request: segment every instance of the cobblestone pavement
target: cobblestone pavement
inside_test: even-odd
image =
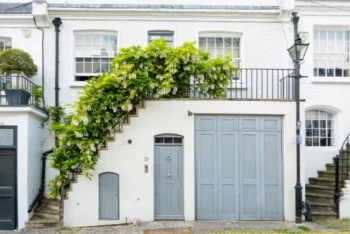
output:
[[[145,223],[141,228],[133,225],[119,225],[95,227],[75,228],[67,228],[59,230],[55,229],[48,229],[26,230],[11,232],[0,231],[0,234],[15,233],[21,233],[38,234],[45,233],[49,234],[60,233],[75,233],[80,234],[101,233],[136,234],[142,234],[145,229],[149,230],[156,229],[172,229],[173,232],[164,231],[164,233],[189,233],[180,231],[183,230],[188,230],[188,228],[192,228],[192,233],[205,234],[215,232],[268,232],[302,232],[295,223],[291,222],[273,221],[199,221],[192,222],[178,221],[157,221],[155,222],[151,222]],[[321,231],[322,232],[330,232],[336,230],[323,227],[322,225],[311,222],[303,223],[303,226],[307,226],[311,232]],[[161,233],[160,230],[155,233]]]

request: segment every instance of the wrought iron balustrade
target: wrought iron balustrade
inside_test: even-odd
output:
[[[336,208],[337,217],[338,219],[340,215],[339,204],[339,200],[341,195],[342,189],[345,185],[346,184],[346,180],[350,180],[349,170],[350,164],[350,132],[345,139],[339,151],[339,155],[336,156],[335,161],[335,180],[334,197],[334,201]]]
[[[294,99],[295,83],[294,84],[295,73],[294,69],[263,69],[241,68],[236,70],[231,78],[227,87],[226,88],[226,98],[240,100],[290,100]],[[213,98],[211,95],[199,92],[198,85],[199,79],[192,77],[188,85],[184,88],[186,91],[179,95],[173,95],[174,98],[195,98],[208,99]],[[151,95],[150,98],[156,98],[159,96]]]
[[[33,106],[41,108],[42,98],[41,96],[35,96],[35,87],[39,87],[31,81],[24,77],[20,76],[10,75],[12,76],[0,76],[0,106]]]

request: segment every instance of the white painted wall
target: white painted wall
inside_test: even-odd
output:
[[[128,222],[135,217],[147,221],[152,221],[154,217],[154,136],[159,134],[170,133],[182,135],[184,139],[183,145],[184,151],[184,210],[185,220],[190,221],[195,219],[195,206],[194,149],[195,145],[194,132],[194,116],[187,116],[189,110],[195,114],[206,114],[279,115],[283,115],[283,159],[284,167],[283,171],[284,183],[284,210],[285,220],[292,222],[295,218],[294,190],[296,174],[296,165],[295,154],[296,150],[295,133],[295,123],[294,102],[234,101],[213,101],[156,100],[146,102],[146,109],[139,110],[139,116],[131,119],[131,125],[124,126],[122,134],[116,134],[116,141],[108,144],[108,150],[100,152],[100,157],[90,181],[82,176],[78,176],[78,183],[72,184],[72,191],[68,193],[68,200],[65,200],[65,212],[64,217],[65,225],[74,227],[81,226],[90,226],[125,223],[127,218]],[[120,203],[120,221],[114,221],[98,220],[98,174],[109,171],[119,173],[120,187],[119,193]],[[149,174],[144,174],[144,164],[149,164]],[[144,157],[149,157],[149,162],[144,163]],[[128,138],[132,140],[132,144],[127,143]]]
[[[343,195],[340,200],[340,207],[339,205],[340,211],[340,218],[342,219],[346,219],[350,218],[350,211],[349,207],[350,199],[350,181],[347,181],[346,187],[347,188],[343,189]]]
[[[38,160],[38,155],[41,151],[41,146],[42,131],[40,128],[40,124],[46,117],[46,115],[39,111],[30,107],[5,107],[0,109],[0,124],[5,125],[18,126],[18,131],[17,142],[18,146],[17,151],[17,190],[18,198],[17,202],[18,222],[18,229],[22,229],[25,227],[25,223],[28,219],[28,213],[27,211],[32,201],[33,196],[38,184],[38,173],[33,171],[36,167]]]

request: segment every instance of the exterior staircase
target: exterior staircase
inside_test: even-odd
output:
[[[40,200],[39,205],[35,208],[34,213],[30,221],[26,222],[26,229],[54,228],[59,228],[59,210],[60,200],[56,199],[50,199],[44,198]],[[110,136],[109,141],[99,147],[97,152],[96,157],[100,157],[99,151],[108,150],[108,142],[115,142],[115,134],[119,134],[123,133],[123,126],[130,125],[131,118],[138,117],[138,109],[145,109],[145,102],[142,100],[139,105],[136,106],[130,113],[126,121],[117,125],[114,131]],[[65,196],[65,200],[69,199],[68,198],[68,194],[72,191],[73,184],[78,182],[78,176],[81,175],[81,168],[77,168],[76,170],[69,175],[70,184],[65,187],[67,187]]]
[[[35,208],[33,217],[32,217],[30,221],[26,222],[26,229],[30,229],[51,228],[58,228],[59,226],[59,200],[55,199],[51,199],[43,198],[40,201],[39,205]]]
[[[336,164],[335,166],[336,158],[335,156],[332,164],[326,164],[326,171],[318,171],[318,178],[309,178],[310,183],[306,185],[306,198],[311,202],[311,208],[312,216],[317,219],[337,219],[336,207],[334,198],[335,190]],[[350,144],[347,144],[345,149],[341,151],[339,161],[339,192],[342,197],[342,188],[344,188],[346,184],[345,181],[350,179],[349,173],[350,171]]]

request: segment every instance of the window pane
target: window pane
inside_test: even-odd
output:
[[[329,113],[327,113],[327,119],[332,120],[333,119],[333,115]]]
[[[207,39],[208,47],[213,48],[215,48],[215,38],[213,37],[208,37]]]
[[[227,37],[225,38],[224,39],[224,47],[232,47],[233,45],[233,43],[232,38]]]
[[[334,135],[334,130],[328,129],[327,132],[327,137],[333,137]]]
[[[326,112],[322,111],[318,111],[318,118],[323,119],[325,119],[327,115],[326,116]]]
[[[320,132],[320,136],[322,137],[326,137],[327,136],[326,131],[326,129],[321,129]]]
[[[326,139],[328,140],[328,146],[333,146],[334,144],[334,138],[330,138]]]
[[[342,77],[343,75],[343,64],[342,66],[343,62],[343,56],[336,56],[335,59],[335,76],[338,77]]]
[[[314,57],[314,76],[318,76],[318,58],[315,54]]]
[[[110,64],[108,63],[102,63],[101,68],[101,72],[108,72],[109,70]]]
[[[117,51],[117,36],[110,36],[110,49],[114,51]]]
[[[312,130],[310,129],[306,129],[306,136],[312,136]]]
[[[174,138],[174,143],[178,143],[178,144],[182,143],[182,138]]]
[[[199,40],[199,49],[205,51],[206,51],[206,37],[200,37]]]
[[[313,138],[313,146],[319,146],[319,138]]]
[[[96,63],[95,61],[93,64],[93,73],[100,73],[101,72],[100,63],[98,62]]]
[[[306,128],[311,128],[311,120],[306,120]]]
[[[326,52],[327,45],[326,40],[327,42],[327,32],[325,31],[320,31],[320,48],[319,52]]]
[[[314,128],[318,128],[319,127],[319,123],[318,122],[320,121],[314,120],[312,122],[312,127]]]
[[[83,73],[83,63],[76,62],[76,73]]]
[[[327,146],[327,139],[325,138],[321,138],[320,141],[320,146]]]
[[[173,143],[173,138],[164,138],[164,143]]]
[[[233,47],[240,47],[240,39],[238,38],[233,38]]]
[[[306,111],[306,113],[305,117],[308,119],[312,118],[311,117],[311,111]]]
[[[313,110],[312,112],[311,110],[311,118],[314,119],[318,119],[318,111]]]
[[[334,63],[335,61],[334,56],[327,56],[327,77],[334,77]]]
[[[337,31],[336,34],[336,51],[337,53],[341,53],[344,52],[344,32],[342,31]]]
[[[319,135],[319,130],[317,129],[313,129],[313,135],[314,137],[318,137]]]
[[[318,53],[319,51],[319,32],[320,31],[316,30],[314,32],[313,38],[314,37],[313,39],[314,43],[313,42],[314,46],[314,53]]]
[[[90,48],[91,50],[92,42],[92,35],[84,35],[84,43],[85,49],[89,50]]]
[[[327,51],[328,53],[332,53],[336,52],[335,47],[335,31],[328,31],[328,46]]]
[[[83,35],[79,35],[79,34],[75,36],[76,42],[75,40],[75,45],[78,46],[83,46],[84,44],[84,36]]]
[[[326,76],[326,56],[321,56],[319,57],[318,66],[318,76],[322,77]]]
[[[312,138],[306,138],[306,146],[312,146]]]
[[[218,37],[217,39],[216,37],[216,47],[223,47],[223,38],[222,37]]]
[[[333,121],[331,120],[327,120],[327,128],[333,128]]]
[[[155,138],[155,143],[163,143],[163,138]]]
[[[326,120],[320,120],[320,128],[326,128]]]

